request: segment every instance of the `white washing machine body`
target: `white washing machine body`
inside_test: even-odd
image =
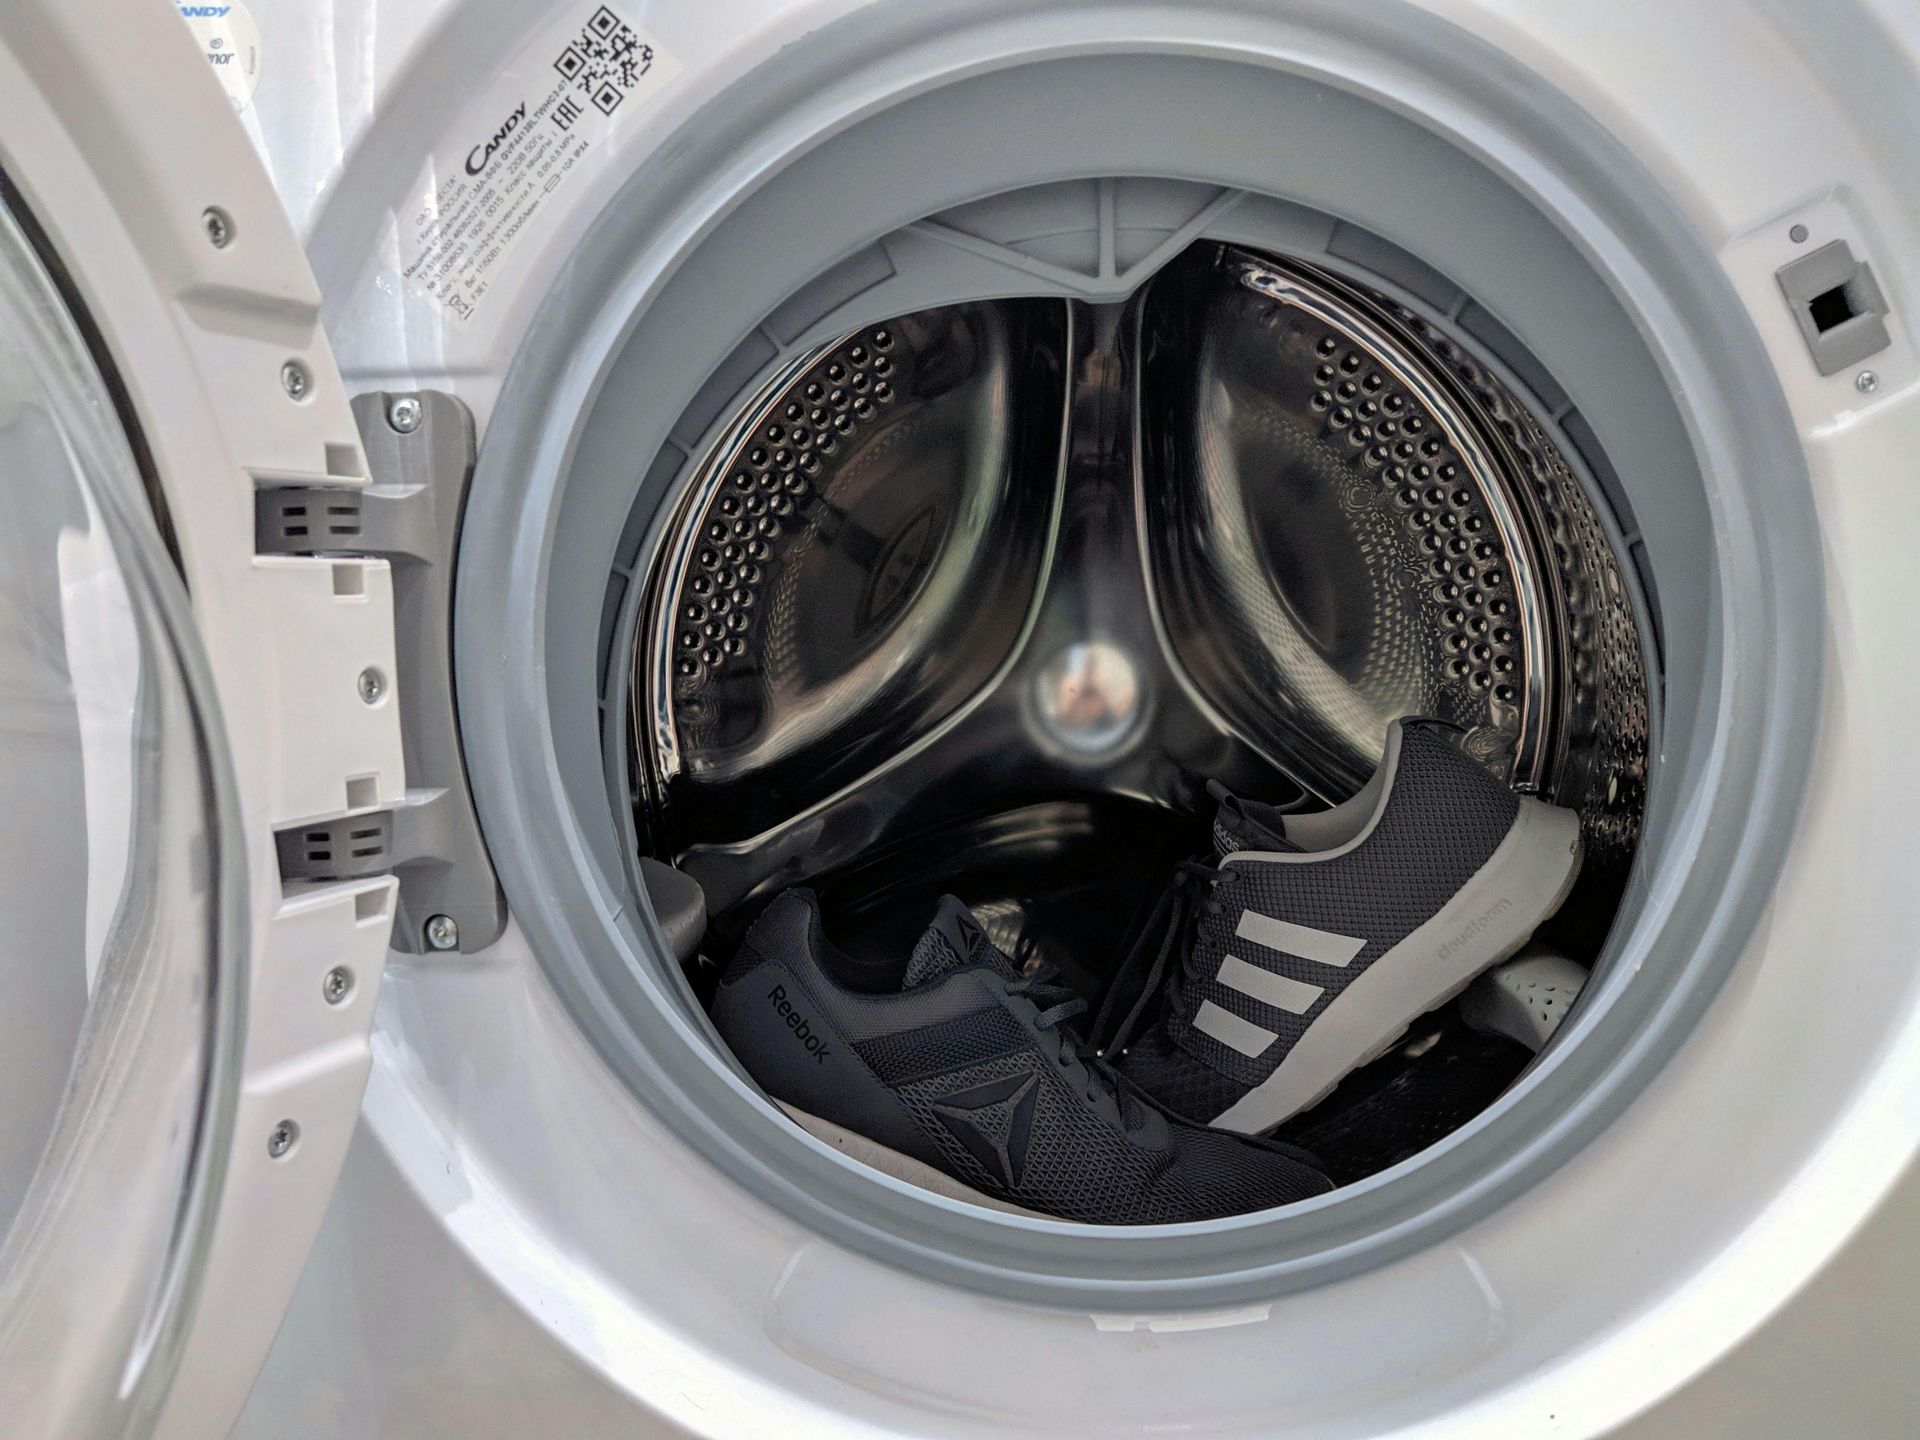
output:
[[[879,1180],[833,1215],[850,1163],[802,1139],[781,1173],[594,1028],[590,987],[554,960],[555,922],[516,856],[521,846],[586,857],[592,837],[539,823],[504,781],[474,780],[507,903],[496,940],[403,944],[346,1010],[371,1029],[312,1039],[366,1095],[349,1149],[338,1094],[301,1129],[316,1163],[283,1244],[243,1234],[248,1201],[220,1205],[196,1325],[221,1353],[184,1348],[171,1433],[270,1436],[704,1433],[1112,1433],[1173,1427],[1253,1435],[1909,1434],[1920,1399],[1903,1352],[1919,1263],[1920,989],[1912,962],[1915,770],[1904,734],[1920,690],[1905,633],[1920,526],[1904,472],[1920,436],[1920,369],[1906,325],[1920,284],[1920,22],[1896,3],[1831,5],[1817,19],[1771,4],[1564,6],[1442,0],[1350,26],[1318,5],[877,6],[842,3],[296,5],[256,0],[245,20],[207,15],[200,43],[256,47],[225,164],[265,166],[318,282],[270,312],[276,325],[323,317],[339,381],[314,338],[265,342],[308,359],[329,421],[320,464],[159,465],[247,811],[251,918],[269,936],[304,895],[366,929],[393,919],[390,880],[287,891],[273,833],[361,808],[331,804],[342,778],[378,776],[366,809],[405,805],[392,717],[353,698],[360,669],[396,664],[384,562],[259,559],[233,482],[344,485],[364,476],[344,397],[375,395],[360,423],[410,434],[393,396],[452,395],[475,417],[480,458],[469,499],[516,517],[523,549],[463,538],[462,578],[498,563],[502,590],[555,562],[539,487],[605,438],[542,425],[636,382],[626,338],[687,297],[674,280],[707,265],[749,290],[834,271],[894,224],[783,260],[727,228],[812,155],[834,155],[796,194],[851,212],[911,171],[964,166],[973,132],[912,127],[910,108],[1029,66],[1139,60],[1309,78],[1444,138],[1540,208],[1651,337],[1668,333],[1656,251],[1680,231],[1631,230],[1499,113],[1495,92],[1580,118],[1581,134],[1680,221],[1760,356],[1819,553],[1776,613],[1711,615],[1726,682],[1703,702],[1724,737],[1786,725],[1798,762],[1745,778],[1791,817],[1781,829],[1733,836],[1705,805],[1667,816],[1666,867],[1642,872],[1635,902],[1646,916],[1693,913],[1700,947],[1727,951],[1711,987],[1650,1005],[1643,1055],[1628,1041],[1551,1122],[1565,1139],[1460,1180],[1405,1221],[1374,1220],[1271,1262],[1251,1250],[1195,1279],[1171,1260],[1129,1277],[1075,1228],[1013,1219],[969,1257],[977,1212]],[[1888,309],[1884,347],[1824,374],[1777,276],[1803,252],[1836,239],[1869,260]],[[338,657],[359,757],[286,747],[244,660],[268,650]],[[479,715],[550,679],[513,670],[516,625],[464,593],[455,606],[457,693],[468,766],[506,768]],[[1600,1006],[1583,1013],[1517,1090],[1436,1150],[1306,1209],[1380,1205],[1524,1113],[1606,1020]],[[369,629],[344,639],[294,615],[265,628],[251,584],[305,567],[323,590],[340,563],[365,567]],[[1716,564],[1769,568],[1759,537],[1800,523],[1727,464],[1708,485]],[[694,338],[641,381],[684,369],[683,407],[740,340],[717,320],[713,354],[686,313],[657,334]],[[953,281],[962,294],[1020,294],[1045,267],[1001,234],[968,249],[995,278]],[[261,1058],[233,1129],[266,1135],[291,1103],[258,1087],[302,1066]],[[181,219],[207,265],[243,252],[206,246],[202,208],[228,206],[243,240],[264,192],[250,180]],[[896,116],[906,159],[864,178],[839,142]],[[1682,960],[1652,944],[1604,973],[1604,997],[1639,994]],[[1047,150],[1100,143],[1055,131],[1028,137],[1030,187],[1094,173]],[[1763,901],[1749,911],[1685,884],[1689,853],[1720,856],[1730,897],[1761,873]],[[768,334],[755,375],[845,320],[839,310]],[[1763,421],[1702,403],[1690,439],[1705,454]],[[632,895],[605,884],[572,920],[634,925]],[[340,1181],[277,1338],[267,1341],[337,1164]],[[697,1018],[663,1004],[654,1048],[704,1045]],[[639,40],[623,74],[592,43],[603,12]],[[222,316],[253,312],[227,279],[178,282]],[[1792,650],[1775,714],[1737,685]],[[577,104],[570,51],[617,92],[595,113]],[[252,1298],[216,1257],[277,1256]],[[1755,757],[1712,747],[1690,762],[1717,784]],[[287,405],[278,358],[239,414]],[[1138,285],[1110,247],[1081,290]],[[1502,313],[1505,325],[1543,347],[1559,318]],[[355,943],[344,931],[310,940],[321,975]],[[512,768],[562,793],[561,758]],[[1684,408],[1699,375],[1680,360],[1664,377]],[[514,180],[487,176],[494,152],[531,156]],[[652,451],[588,457],[639,472]],[[552,132],[537,152],[509,143],[533,125]],[[901,1240],[895,1201],[931,1239]],[[736,1076],[725,1103],[766,1108]],[[825,245],[793,209],[794,245]],[[150,428],[169,410],[131,388]],[[1122,205],[1091,190],[1096,225]],[[1066,1279],[1030,1258],[1052,1246]]]

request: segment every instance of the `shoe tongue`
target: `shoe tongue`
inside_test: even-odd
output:
[[[1296,852],[1303,848],[1286,838],[1284,814],[1278,807],[1237,797],[1218,782],[1210,780],[1206,789],[1217,805],[1211,835],[1217,858],[1237,851],[1258,850]]]
[[[942,896],[932,921],[914,948],[903,978],[903,988],[911,988],[971,964],[988,963],[1010,978],[1017,978],[1017,972],[1010,961],[992,943],[981,924],[966,905],[954,896]]]

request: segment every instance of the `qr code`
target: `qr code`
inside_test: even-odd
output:
[[[645,42],[608,7],[600,6],[554,62],[554,69],[604,115],[610,116],[653,66],[655,55],[652,47]]]

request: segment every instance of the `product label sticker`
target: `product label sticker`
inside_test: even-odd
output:
[[[430,157],[415,204],[400,216],[401,270],[409,289],[436,300],[460,324],[471,320],[501,265],[544,214],[553,214],[552,196],[591,154],[662,89],[680,67],[615,8],[595,1],[564,18],[519,53]]]
[[[177,9],[198,42],[212,70],[228,94],[236,112],[244,112],[251,102],[260,77],[260,48],[258,27],[247,7],[238,0],[212,4],[200,4],[177,0]]]

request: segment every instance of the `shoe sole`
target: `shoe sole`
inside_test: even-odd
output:
[[[778,1100],[774,1102],[802,1129],[848,1158],[913,1186],[952,1199],[1011,1214],[1057,1222],[1057,1217],[1034,1211],[980,1192],[937,1169],[847,1129]]]
[[[1577,814],[1523,795],[1513,826],[1487,861],[1437,913],[1376,960],[1329,1003],[1269,1076],[1210,1122],[1218,1128],[1259,1135],[1324,1099],[1348,1074],[1388,1051],[1415,1018],[1455,998],[1482,972],[1519,951],[1537,927],[1560,908],[1579,873],[1582,848]]]

